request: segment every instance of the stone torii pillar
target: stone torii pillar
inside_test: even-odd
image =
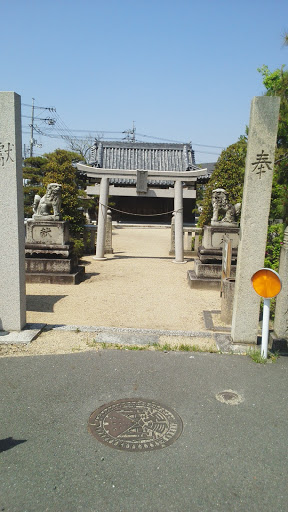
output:
[[[99,260],[105,260],[104,254],[105,250],[106,223],[107,217],[108,198],[109,192],[109,178],[102,176],[100,186],[100,192],[98,214],[97,238],[96,249],[96,255],[92,259]]]
[[[87,177],[101,179],[100,185],[100,189],[97,236],[96,253],[94,259],[100,260],[104,260],[107,211],[108,206],[109,184],[109,178],[118,179],[137,179],[137,193],[142,195],[146,193],[147,189],[147,179],[149,178],[154,181],[166,179],[170,181],[174,181],[174,199],[175,221],[175,258],[174,263],[185,263],[184,258],[183,235],[183,186],[182,182],[195,182],[197,176],[202,175],[205,169],[181,172],[175,171],[161,171],[147,170],[143,171],[135,170],[109,169],[97,168],[78,163],[77,169],[86,173]]]
[[[175,223],[175,259],[172,261],[175,263],[187,263],[184,259],[183,233],[183,188],[182,181],[178,180],[174,182],[174,201]]]

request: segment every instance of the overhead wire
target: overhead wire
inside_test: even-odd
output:
[[[53,112],[53,117],[56,118],[55,123],[50,127],[49,125],[49,132],[46,130],[40,130],[39,127],[34,127],[38,134],[46,137],[66,140],[67,142],[87,139],[87,137],[79,135],[75,135],[75,133],[88,133],[91,137],[91,143],[96,138],[93,134],[99,135],[100,134],[110,134],[121,135],[125,132],[114,131],[96,130],[70,129],[61,118],[55,107],[46,107],[34,106],[36,108]],[[162,138],[157,136],[142,134],[136,132],[135,136],[166,142],[181,144],[185,144],[185,142]],[[193,146],[223,150],[225,147],[195,143],[193,141]],[[197,150],[197,153],[216,155],[219,156],[219,152],[214,152]],[[115,141],[122,141],[124,138],[116,137],[107,137],[106,140]],[[46,121],[36,117],[33,119],[45,122]],[[22,103],[23,106],[32,107],[32,105]],[[31,118],[29,116],[22,114],[22,117],[27,118]]]

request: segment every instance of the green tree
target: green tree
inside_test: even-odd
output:
[[[43,180],[43,186],[46,188],[49,183],[58,183],[62,185],[62,208],[61,206],[63,220],[68,221],[72,235],[77,238],[81,235],[85,221],[82,209],[81,210],[82,204],[80,195],[84,196],[82,191],[85,186],[82,178],[80,180],[76,167],[72,164],[83,159],[78,153],[58,149],[53,152],[48,154],[44,154],[44,158],[46,158],[45,169],[45,174]]]
[[[205,190],[204,198],[202,204],[203,209],[199,218],[198,225],[202,227],[207,224],[209,224],[212,217],[213,211],[211,200],[212,198],[212,191],[217,188],[224,188],[228,194],[228,200],[233,204],[241,202],[242,198],[243,186],[245,167],[245,162],[247,147],[247,141],[245,136],[241,136],[239,141],[229,146],[227,149],[223,150],[217,162],[211,178]]]
[[[257,70],[262,74],[263,79],[263,83],[266,89],[267,96],[280,96],[280,110],[277,140],[277,146],[275,156],[275,162],[270,217],[274,218],[283,218],[285,224],[288,224],[288,71],[284,69],[285,65],[272,72],[265,65]]]
[[[31,217],[33,213],[33,209],[32,207],[35,195],[38,194],[43,184],[43,178],[45,174],[44,166],[47,162],[47,159],[42,157],[31,157],[24,160],[23,174],[24,188],[24,207],[25,217]]]
[[[258,72],[262,74],[263,79],[263,83],[266,89],[266,96],[280,96],[281,100],[277,139],[277,147],[288,148],[288,71],[284,69],[285,67],[284,65],[272,72],[269,69],[265,64],[260,68],[258,68]]]

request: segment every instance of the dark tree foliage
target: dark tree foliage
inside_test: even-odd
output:
[[[265,65],[257,70],[262,74],[263,79],[263,83],[266,89],[266,96],[280,96],[281,100],[277,139],[277,147],[288,148],[288,78],[288,71],[284,70],[284,66],[272,72]]]
[[[258,71],[262,74],[263,80],[267,95],[272,96],[276,95],[281,97],[279,120],[275,158],[270,214],[270,219],[283,219],[285,227],[288,223],[288,71],[284,70],[284,66],[280,69],[270,72],[267,66],[262,66]],[[199,226],[209,224],[212,216],[212,209],[211,200],[212,190],[216,188],[223,188],[227,190],[229,199],[232,203],[241,202],[244,178],[246,150],[246,137],[241,136],[238,142],[230,146],[221,153],[210,181],[205,191],[204,198],[202,203],[203,211],[199,219]],[[276,259],[273,255],[273,262]],[[277,236],[274,240],[279,240]]]
[[[272,72],[271,73],[266,65],[257,70],[262,74],[263,79],[263,83],[266,89],[267,96],[280,96],[281,99],[277,139],[277,146],[275,156],[275,161],[273,181],[272,199],[271,203],[270,216],[272,219],[283,218],[284,224],[288,224],[288,71],[284,69],[284,66]]]
[[[24,160],[23,174],[24,188],[24,209],[25,217],[31,217],[33,212],[32,206],[33,204],[34,196],[39,193],[42,186],[43,180],[45,173],[44,166],[48,159],[41,157],[31,157]]]
[[[58,183],[62,185],[62,213],[63,219],[69,222],[70,229],[73,235],[76,236],[82,232],[85,220],[81,206],[80,191],[83,186],[83,181],[78,179],[78,175],[76,167],[71,164],[84,159],[79,154],[65,150],[57,149],[53,153],[45,154],[46,162],[44,167],[45,169],[45,174],[43,179],[44,193],[46,188],[49,183]]]
[[[218,160],[211,178],[205,190],[204,198],[202,204],[203,209],[199,219],[198,225],[201,227],[210,223],[213,212],[211,200],[212,198],[212,191],[217,188],[224,188],[228,194],[228,200],[233,204],[241,202],[242,196],[245,166],[245,162],[247,147],[247,142],[246,137],[242,136],[239,141],[223,150]]]

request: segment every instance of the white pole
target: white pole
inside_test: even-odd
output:
[[[264,298],[263,313],[262,334],[261,352],[261,356],[265,359],[267,359],[268,351],[268,343],[269,329],[270,309],[270,299]]]
[[[96,249],[96,255],[92,258],[96,260],[102,260],[106,258],[104,258],[105,246],[106,224],[107,216],[107,209],[109,186],[109,178],[103,177],[101,178],[100,189],[99,205],[98,216],[97,236]]]
[[[183,188],[181,180],[175,180],[174,191],[175,194],[174,199],[175,221],[175,260],[172,261],[175,263],[187,263],[184,260],[183,234]]]

